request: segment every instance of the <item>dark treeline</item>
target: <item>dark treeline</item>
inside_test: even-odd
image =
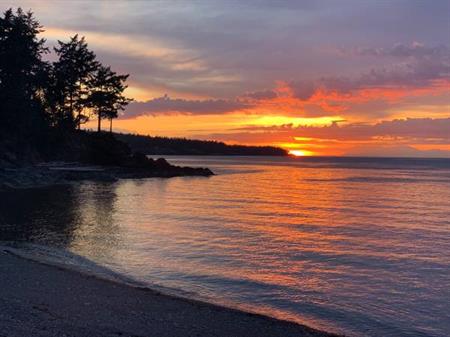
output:
[[[175,138],[157,137],[126,134],[115,134],[116,138],[125,143],[134,151],[150,155],[238,155],[244,155],[253,156],[257,155],[274,156],[284,156],[288,154],[284,149],[268,146],[254,146],[228,145],[222,142],[212,141],[194,140],[182,138]]]
[[[0,19],[0,151],[5,152],[12,148],[23,156],[32,153],[47,152],[61,142],[72,142],[79,138],[81,125],[93,118],[98,120],[98,131],[101,131],[101,123],[104,119],[109,120],[109,130],[112,131],[112,121],[131,100],[123,95],[128,75],[120,75],[98,61],[94,52],[89,49],[84,37],[74,36],[65,41],[59,41],[52,50],[46,45],[46,41],[38,36],[44,30],[31,12],[25,12],[20,8],[16,10],[8,9]],[[49,53],[53,53],[53,62],[47,61]]]

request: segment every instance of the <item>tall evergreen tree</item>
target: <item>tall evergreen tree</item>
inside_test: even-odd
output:
[[[64,103],[65,99],[64,92],[62,89],[62,86],[56,75],[55,68],[50,64],[44,74],[46,86],[43,89],[43,101],[46,112],[46,116],[48,123],[51,127],[55,127],[59,129],[70,129],[74,127],[73,119],[69,117],[69,113],[65,109]]]
[[[58,47],[53,48],[60,59],[54,63],[54,84],[56,91],[61,96],[56,98],[60,105],[58,109],[60,116],[60,120],[64,122],[67,126],[80,129],[81,124],[85,123],[90,117],[85,113],[86,101],[89,94],[88,89],[89,82],[92,78],[94,73],[100,64],[96,61],[96,55],[89,49],[84,37],[80,38],[76,34],[66,43],[58,41]]]
[[[15,11],[8,9],[0,19],[0,162],[2,162],[2,152],[6,153],[5,159],[10,160],[9,149],[15,149],[11,152],[13,157],[26,160],[43,156],[51,156],[55,153],[53,149],[56,144],[61,144],[60,149],[71,148],[75,140],[86,141],[86,137],[74,137],[71,132],[89,119],[91,114],[98,116],[98,130],[101,131],[101,121],[106,118],[110,120],[110,130],[112,130],[112,120],[131,100],[124,96],[128,75],[119,75],[97,61],[94,53],[89,50],[84,38],[80,38],[76,34],[67,43],[58,41],[58,46],[54,49],[58,59],[52,63],[43,60],[43,55],[50,51],[45,47],[45,40],[37,37],[43,30],[31,12],[25,12],[20,8]],[[70,132],[58,132],[62,130]]]
[[[103,66],[99,66],[95,74],[90,82],[90,95],[88,99],[89,105],[98,119],[98,132],[101,132],[101,122],[104,117],[110,120],[110,131],[112,131],[112,120],[118,117],[118,112],[126,107],[131,100],[123,95],[124,90],[127,88],[125,82],[129,75],[119,75],[110,69],[110,67]]]
[[[16,134],[22,139],[29,138],[42,125],[43,117],[42,101],[46,64],[42,59],[42,55],[48,52],[47,48],[44,46],[45,40],[38,37],[38,33],[42,32],[42,27],[34,17],[32,12],[25,12],[20,8],[15,11],[8,9],[0,19],[0,128]]]

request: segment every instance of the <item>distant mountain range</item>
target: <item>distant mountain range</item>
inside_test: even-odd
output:
[[[284,156],[288,155],[287,151],[278,147],[266,146],[254,146],[232,145],[228,145],[222,142],[212,141],[196,140],[180,138],[155,137],[130,134],[115,133],[116,138],[124,142],[130,147],[132,151],[150,155],[232,155],[255,156]]]

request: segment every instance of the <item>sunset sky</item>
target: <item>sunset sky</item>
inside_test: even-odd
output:
[[[32,10],[45,28],[43,35],[51,47],[59,39],[65,40],[76,33],[83,35],[100,60],[118,72],[130,74],[128,95],[136,100],[114,124],[116,131],[220,140],[229,143],[257,145],[276,145],[308,155],[450,156],[450,1],[412,1],[408,0],[374,1],[349,0],[343,1],[224,1],[51,1],[1,1],[4,8],[21,6]]]

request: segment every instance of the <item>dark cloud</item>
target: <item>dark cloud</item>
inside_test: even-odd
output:
[[[373,136],[381,136],[402,137],[416,139],[427,139],[432,138],[438,140],[442,140],[443,143],[450,143],[450,118],[435,119],[427,118],[410,118],[406,119],[398,119],[391,121],[385,121],[378,123],[373,126],[371,131]],[[368,131],[370,131],[370,127]]]
[[[319,87],[319,83],[312,81],[294,81],[289,83],[295,97],[302,100],[308,100],[316,91]]]
[[[245,98],[247,98],[255,100],[267,100],[274,99],[278,96],[276,92],[272,90],[264,90],[260,91],[257,91],[245,93],[242,97]]]
[[[448,80],[450,77],[450,51],[447,47],[440,46],[429,48],[422,45],[414,44],[410,46],[397,45],[390,49],[365,49],[363,53],[373,55],[382,55],[401,56],[408,59],[408,61],[384,67],[375,68],[356,77],[336,76],[324,77],[314,80],[292,81],[288,84],[292,89],[295,97],[304,100],[309,100],[317,90],[322,90],[328,92],[350,93],[358,90],[374,88],[401,88],[424,87],[430,85],[430,82],[438,80]]]
[[[249,103],[238,101],[240,100],[229,100],[215,99],[201,100],[173,99],[165,95],[165,96],[152,99],[145,102],[134,102],[130,104],[126,110],[126,113],[120,118],[132,118],[143,115],[152,115],[177,114],[200,115],[223,114],[246,109],[252,107]]]
[[[384,56],[402,58],[407,58],[412,57],[419,58],[434,57],[439,56],[448,57],[449,52],[449,48],[444,45],[439,45],[432,47],[427,46],[421,43],[415,42],[408,45],[399,43],[389,48],[381,48],[366,47],[351,49],[340,48],[340,52],[344,55],[376,56],[374,57]]]

